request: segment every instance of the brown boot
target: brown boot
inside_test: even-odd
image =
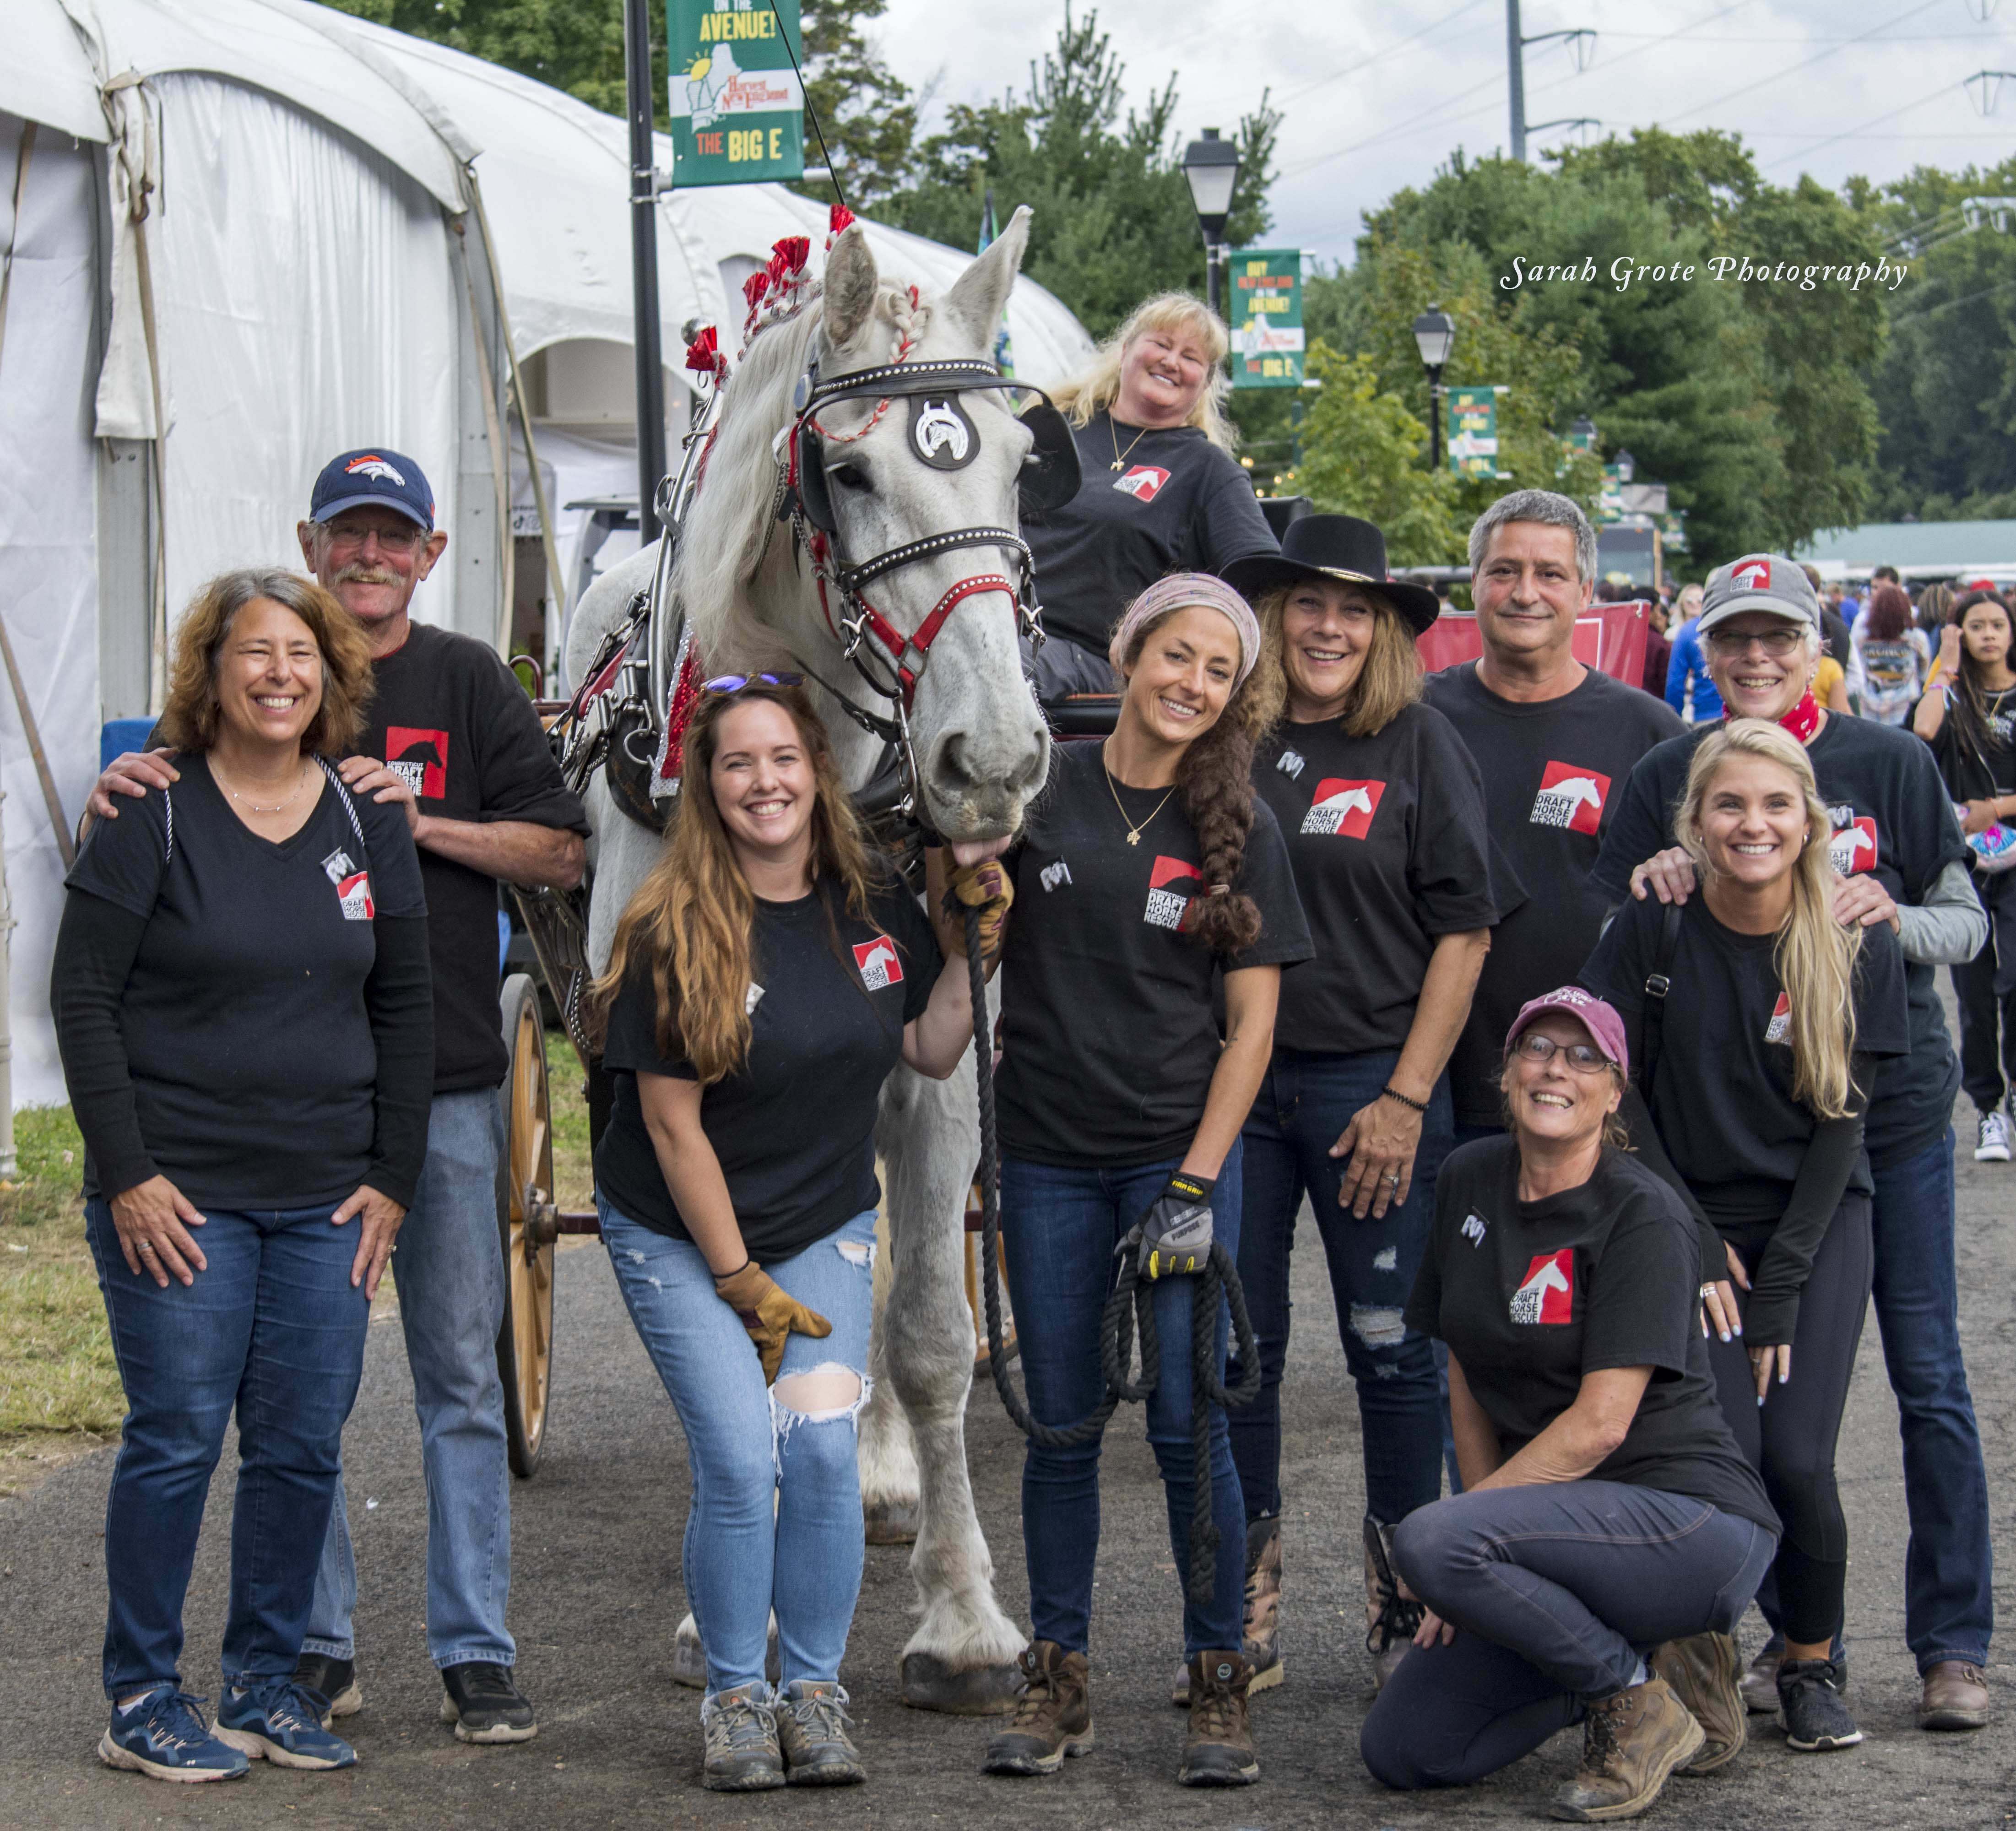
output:
[[[1367,1513],[1363,1520],[1364,1567],[1366,1629],[1366,1646],[1374,1662],[1375,1688],[1382,1690],[1407,1650],[1424,1617],[1420,1603],[1402,1599],[1392,1557],[1393,1529]]]
[[[1243,1656],[1254,1669],[1248,1692],[1261,1691],[1281,1685],[1284,1675],[1280,1647],[1279,1624],[1283,1563],[1279,1516],[1249,1522],[1247,1535]],[[1187,1709],[1190,1701],[1190,1666],[1185,1661],[1176,1668],[1170,1699],[1175,1707]]]
[[[1056,1772],[1064,1758],[1084,1754],[1094,1745],[1089,1691],[1089,1663],[1084,1653],[1066,1653],[1056,1642],[1039,1640],[1024,1649],[1019,1659],[1025,1688],[1008,1725],[991,1737],[982,1768],[984,1772],[1005,1775],[1042,1775]]]
[[[1226,1651],[1208,1651],[1198,1653],[1190,1663],[1190,1705],[1186,1745],[1178,1775],[1179,1784],[1193,1786],[1243,1786],[1257,1782],[1260,1772],[1251,1739],[1247,1700],[1253,1670],[1242,1654]]]
[[[1748,1710],[1740,1686],[1743,1666],[1733,1636],[1726,1634],[1703,1633],[1663,1644],[1654,1650],[1647,1662],[1653,1672],[1665,1680],[1704,1731],[1707,1739],[1700,1753],[1684,1767],[1687,1773],[1701,1775],[1716,1770],[1733,1758],[1746,1743]]]
[[[1991,1699],[1982,1669],[1968,1662],[1953,1660],[1937,1662],[1924,1672],[1918,1720],[1923,1729],[1942,1731],[1978,1729],[1986,1725],[1991,1713]]]
[[[1583,1759],[1577,1775],[1557,1791],[1550,1808],[1555,1818],[1578,1822],[1602,1822],[1636,1817],[1654,1800],[1671,1772],[1692,1761],[1706,1741],[1705,1733],[1664,1679],[1655,1676],[1587,1706]]]

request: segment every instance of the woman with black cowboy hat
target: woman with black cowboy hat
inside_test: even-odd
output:
[[[1359,1390],[1365,1469],[1368,1643],[1382,1678],[1411,1631],[1390,1579],[1390,1533],[1402,1516],[1440,1495],[1442,1438],[1437,1371],[1428,1340],[1404,1328],[1401,1316],[1428,1235],[1438,1170],[1453,1139],[1446,1064],[1464,1023],[1495,919],[1478,767],[1443,715],[1419,702],[1423,672],[1415,642],[1441,610],[1432,589],[1389,579],[1383,534],[1366,520],[1323,514],[1292,523],[1279,556],[1235,562],[1227,577],[1253,601],[1284,678],[1286,715],[1254,757],[1254,784],[1284,834],[1316,951],[1278,1015],[1270,1064],[1244,1130],[1245,1215],[1237,1260],[1257,1335],[1263,1384],[1255,1404],[1229,1417],[1248,1518],[1247,1657],[1259,1685],[1280,1682],[1280,1387],[1289,1332],[1289,1258],[1296,1214],[1308,1192],[1326,1251],[1345,1352]]]

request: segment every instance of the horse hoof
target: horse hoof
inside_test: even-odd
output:
[[[916,1501],[876,1502],[864,1507],[865,1541],[869,1545],[892,1545],[911,1544],[916,1539],[920,1522],[920,1503]]]
[[[1017,1666],[1009,1663],[956,1671],[938,1656],[920,1653],[905,1654],[902,1663],[900,1693],[902,1703],[912,1708],[969,1716],[1005,1714],[1013,1707],[1023,1689],[1023,1676]]]
[[[671,1671],[675,1683],[704,1691],[707,1682],[707,1664],[704,1646],[697,1635],[682,1631],[675,1635],[671,1656]]]

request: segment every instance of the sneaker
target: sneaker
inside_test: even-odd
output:
[[[1777,1684],[1787,1746],[1798,1752],[1831,1752],[1859,1744],[1863,1736],[1843,1700],[1834,1660],[1784,1660],[1778,1671]]]
[[[1280,1520],[1277,1516],[1250,1522],[1247,1530],[1245,1610],[1243,1631],[1243,1655],[1255,1671],[1247,1690],[1253,1693],[1279,1686],[1284,1678],[1279,1631],[1283,1565]],[[1171,1702],[1175,1707],[1187,1709],[1190,1700],[1190,1664],[1186,1661],[1178,1664],[1172,1687]]]
[[[836,1682],[792,1681],[777,1699],[775,1714],[778,1739],[789,1785],[834,1786],[859,1783],[866,1779],[865,1768],[849,1735],[848,1693]]]
[[[290,1678],[269,1679],[249,1687],[226,1686],[220,1701],[215,1732],[217,1738],[253,1760],[266,1759],[279,1767],[325,1771],[354,1765],[358,1757],[350,1744],[323,1728],[319,1695],[304,1693]]]
[[[445,1689],[440,1720],[453,1725],[457,1739],[466,1743],[491,1744],[526,1742],[538,1734],[533,1707],[516,1686],[513,1667],[492,1662],[471,1662],[444,1667],[440,1673]]]
[[[1402,1599],[1392,1557],[1394,1529],[1366,1513],[1363,1521],[1366,1646],[1373,1660],[1375,1688],[1382,1690],[1407,1651],[1424,1618],[1423,1604]]]
[[[1934,1664],[1923,1674],[1921,1700],[1918,1713],[1921,1728],[1934,1731],[1964,1731],[1985,1728],[1991,1715],[1992,1704],[1983,1671],[1971,1662],[1951,1659]]]
[[[704,1744],[703,1784],[707,1790],[721,1791],[763,1790],[783,1787],[787,1782],[771,1689],[766,1682],[758,1680],[712,1694],[702,1700],[701,1715]]]
[[[1665,1682],[1705,1732],[1706,1739],[1700,1752],[1685,1764],[1683,1771],[1693,1775],[1711,1772],[1727,1764],[1744,1747],[1748,1734],[1746,1702],[1739,1688],[1743,1669],[1735,1639],[1729,1634],[1703,1633],[1661,1645],[1647,1661],[1651,1671]]]
[[[108,1726],[98,1747],[99,1757],[109,1766],[171,1782],[199,1782],[243,1778],[249,1769],[246,1754],[213,1736],[203,1722],[199,1707],[203,1700],[164,1682],[146,1692],[125,1710],[113,1706]]]
[[[362,1707],[362,1693],[355,1680],[354,1661],[320,1653],[304,1652],[298,1661],[293,1676],[297,1686],[319,1697],[323,1705],[322,1720],[323,1728],[330,1728],[333,1718],[355,1714]]]
[[[1655,1800],[1671,1773],[1694,1760],[1706,1740],[1705,1732],[1663,1678],[1654,1675],[1608,1697],[1589,1701],[1584,1721],[1585,1746],[1579,1772],[1557,1792],[1549,1809],[1554,1818],[1574,1822],[1605,1822],[1638,1816]]]
[[[1977,1163],[2008,1163],[2011,1158],[2010,1122],[1999,1108],[1979,1113],[1978,1122],[1978,1142],[1973,1154]]]
[[[990,1738],[981,1771],[993,1774],[1021,1775],[1054,1774],[1065,1758],[1085,1754],[1094,1744],[1089,1699],[1088,1660],[1084,1653],[1067,1653],[1055,1642],[1039,1640],[1024,1649],[1018,1659],[1025,1685],[1008,1725]]]
[[[1185,1747],[1177,1775],[1179,1784],[1189,1786],[1227,1786],[1250,1785],[1259,1779],[1259,1768],[1252,1742],[1247,1700],[1253,1669],[1241,1653],[1205,1650],[1191,1661],[1191,1700]]]

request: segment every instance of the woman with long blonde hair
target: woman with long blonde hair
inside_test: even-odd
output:
[[[617,1092],[594,1160],[602,1234],[628,1308],[685,1428],[693,1484],[683,1556],[684,1581],[707,1655],[703,1784],[715,1791],[859,1782],[864,1776],[837,1675],[858,1595],[863,1552],[855,1425],[865,1399],[877,1189],[873,1137],[880,1087],[898,1060],[938,1079],[950,1075],[973,1041],[969,972],[963,959],[948,962],[916,900],[865,850],[821,727],[795,675],[726,675],[709,682],[683,743],[681,808],[661,858],[625,910],[596,996]],[[1010,894],[1000,866],[979,857],[949,873],[932,851],[929,888],[981,910],[984,948],[995,954]],[[783,1684],[774,1695],[765,1679],[766,1625],[775,1611]]]
[[[1708,735],[1694,750],[1674,823],[1694,865],[1701,893],[1682,904],[1627,901],[1584,969],[1585,984],[1648,1027],[1637,1051],[1639,1083],[1656,1137],[1638,1140],[1654,1157],[1661,1150],[1723,1244],[1737,1311],[1710,1346],[1721,1400],[1741,1449],[1759,1469],[1785,1530],[1773,1569],[1786,1650],[1776,1682],[1790,1746],[1805,1753],[1840,1749],[1861,1739],[1843,1700],[1831,1648],[1843,1607],[1848,1542],[1832,1462],[1872,1280],[1871,1174],[1861,1137],[1874,1058],[1909,1053],[1903,955],[1888,924],[1845,927],[1834,918],[1831,818],[1804,748],[1794,735],[1763,718],[1738,718]],[[1733,1642],[1705,1660],[1717,1690],[1737,1699],[1737,1660]]]
[[[1039,698],[1048,706],[1075,694],[1115,692],[1118,684],[1105,652],[1121,610],[1160,577],[1186,570],[1222,574],[1235,561],[1276,550],[1247,474],[1233,457],[1234,433],[1222,409],[1230,387],[1224,367],[1229,345],[1225,326],[1204,303],[1184,293],[1164,293],[1143,301],[1103,345],[1084,372],[1057,388],[1054,397],[1073,426],[1083,480],[1077,496],[1064,508],[1023,526],[1035,567],[1049,641],[1028,659]]]

